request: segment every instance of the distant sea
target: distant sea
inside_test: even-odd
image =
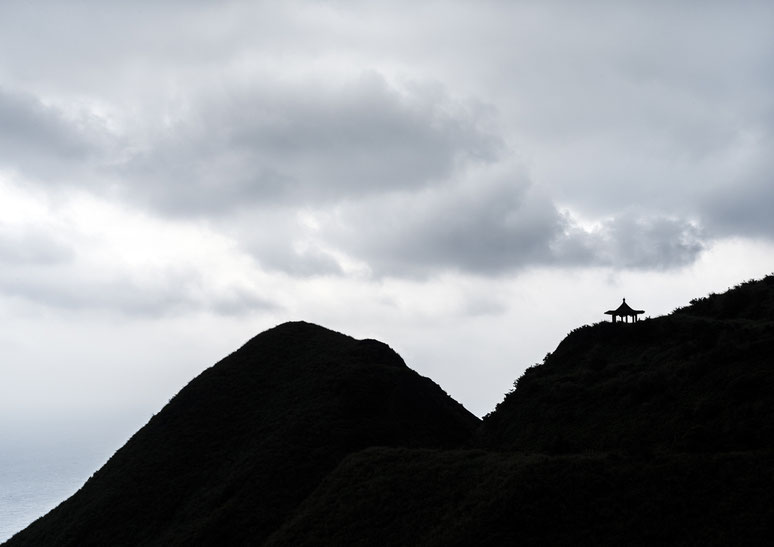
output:
[[[45,514],[78,490],[93,473],[104,464],[112,451],[108,450],[98,450],[91,446],[71,446],[64,452],[60,450],[33,449],[29,447],[5,447],[0,457],[0,543],[5,541],[39,517]]]

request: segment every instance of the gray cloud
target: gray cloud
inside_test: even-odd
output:
[[[774,158],[771,154],[774,137],[767,136],[757,138],[751,148],[745,151],[745,163],[723,184],[719,184],[707,190],[701,198],[700,204],[702,215],[716,236],[744,236],[774,239]],[[772,129],[774,134],[774,123]]]
[[[304,215],[292,207],[254,208],[233,213],[226,217],[219,217],[218,228],[229,235],[231,239],[238,242],[241,249],[248,253],[262,270],[277,273],[282,273],[297,278],[306,278],[318,276],[344,276],[344,270],[326,240],[320,236],[317,229],[304,222]]]
[[[770,137],[773,125],[771,5],[753,2],[743,8],[644,6],[633,3],[549,3],[540,7],[494,2],[421,6],[408,3],[352,7],[337,3],[291,2],[280,8],[233,1],[226,10],[205,4],[100,8],[86,1],[75,13],[54,4],[44,18],[29,7],[1,8],[0,59],[31,93],[0,91],[0,161],[49,188],[68,183],[167,217],[208,219],[233,236],[267,269],[301,277],[346,274],[339,259],[343,254],[370,266],[377,275],[426,276],[449,270],[495,275],[540,265],[664,269],[690,264],[714,238],[740,235],[772,238]],[[531,173],[503,183],[486,180],[485,169],[511,162],[511,155],[524,159]],[[293,220],[301,209],[311,209],[331,220],[315,235]],[[27,47],[27,24],[61,48]],[[107,112],[104,119],[75,106],[91,100]],[[598,226],[590,231],[560,211],[574,212]],[[90,12],[98,13],[103,26],[86,24]],[[41,65],[40,76],[32,77],[28,67]]]
[[[263,297],[244,287],[234,286],[216,290],[207,286],[195,271],[173,271],[159,272],[152,281],[136,279],[129,275],[87,271],[83,265],[74,264],[5,264],[0,274],[0,295],[55,309],[86,312],[101,311],[129,316],[150,317],[185,314],[201,311],[209,311],[222,315],[242,315],[251,312],[277,310],[278,306],[272,300]]]
[[[31,265],[52,265],[67,262],[73,259],[75,254],[72,248],[61,238],[57,234],[53,226],[46,229],[41,227],[10,225],[0,223],[0,265],[7,267],[20,264]]]
[[[343,275],[344,271],[335,256],[323,250],[316,248],[297,250],[283,242],[279,244],[258,246],[253,251],[261,266],[268,271],[278,271],[286,273],[294,277],[309,277],[331,275]]]
[[[592,229],[585,228],[557,209],[550,199],[524,180],[500,179],[488,181],[484,178],[476,184],[465,184],[374,201],[367,206],[359,204],[341,212],[321,233],[328,242],[367,264],[377,276],[424,277],[447,270],[483,275],[496,275],[517,271],[534,266],[603,266],[621,269],[671,269],[692,263],[704,249],[707,235],[689,220],[640,213],[619,215]]]
[[[623,269],[663,270],[685,266],[694,262],[705,248],[708,239],[705,233],[695,224],[685,219],[656,216],[623,214],[603,223],[599,229],[592,231],[584,231],[570,226],[565,240],[559,243],[557,258],[561,260],[567,258],[581,258],[581,263]],[[576,252],[579,247],[582,251]]]
[[[306,204],[357,198],[371,194],[416,188],[443,181],[469,162],[493,161],[501,147],[500,139],[485,129],[482,110],[455,102],[436,88],[412,87],[405,91],[397,90],[376,73],[368,73],[356,81],[333,85],[313,81],[292,86],[254,86],[204,97],[190,113],[156,134],[124,166],[120,174],[133,182],[124,186],[126,191],[165,211],[177,214],[216,214],[251,205]]]
[[[65,176],[72,176],[74,171],[82,171],[86,160],[100,154],[101,141],[105,140],[106,132],[97,119],[81,112],[75,112],[69,116],[59,108],[47,105],[33,95],[21,92],[12,92],[0,86],[0,164],[44,180],[61,174],[62,169],[68,171]]]
[[[425,275],[444,269],[489,273],[496,273],[547,261],[550,242],[561,229],[558,216],[548,201],[529,193],[525,182],[499,181],[488,188],[477,186],[396,199],[391,203],[357,211],[349,224],[345,248],[355,249],[355,256],[362,257],[378,275]]]

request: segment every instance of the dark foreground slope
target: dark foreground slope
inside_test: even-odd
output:
[[[432,382],[409,369],[398,355],[381,342],[354,339],[308,323],[288,323],[262,333],[192,381],[96,473],[79,492],[7,542],[8,547],[60,545],[258,545],[283,522],[346,454],[371,446],[416,447],[458,447],[466,444],[479,421]]]
[[[442,451],[395,449],[372,449],[349,456],[301,507],[294,518],[270,538],[266,545],[287,547],[301,545],[330,546],[415,545],[427,547],[473,546],[684,545],[770,545],[774,535],[774,457],[769,453],[662,455],[644,460],[597,454],[556,456],[478,451]]]
[[[542,365],[529,368],[512,391],[482,425],[480,438],[484,446],[500,449],[557,453],[568,453],[588,450],[639,453],[748,451],[774,448],[774,275],[761,280],[745,283],[728,292],[693,301],[691,305],[666,316],[631,324],[602,323],[577,329],[568,335]]]

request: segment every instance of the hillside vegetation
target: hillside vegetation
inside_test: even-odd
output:
[[[561,453],[594,451],[719,451],[772,449],[774,438],[774,275],[762,280],[743,284],[724,294],[697,300],[667,316],[628,324],[603,323],[582,327],[570,333],[541,365],[528,369],[497,409],[485,419],[480,434],[482,445],[499,449]]]
[[[441,451],[394,449],[372,449],[349,456],[265,545],[277,546],[311,545],[322,546],[418,545],[430,547],[465,546],[690,545],[766,545],[774,535],[774,479],[772,454],[752,453],[664,455],[645,460],[598,454],[557,456],[479,451]]]

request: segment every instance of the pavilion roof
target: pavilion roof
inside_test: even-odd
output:
[[[636,310],[630,307],[626,302],[624,297],[622,304],[615,310],[609,310],[604,313],[610,315],[625,316],[633,316],[639,314],[644,313],[644,310]]]

